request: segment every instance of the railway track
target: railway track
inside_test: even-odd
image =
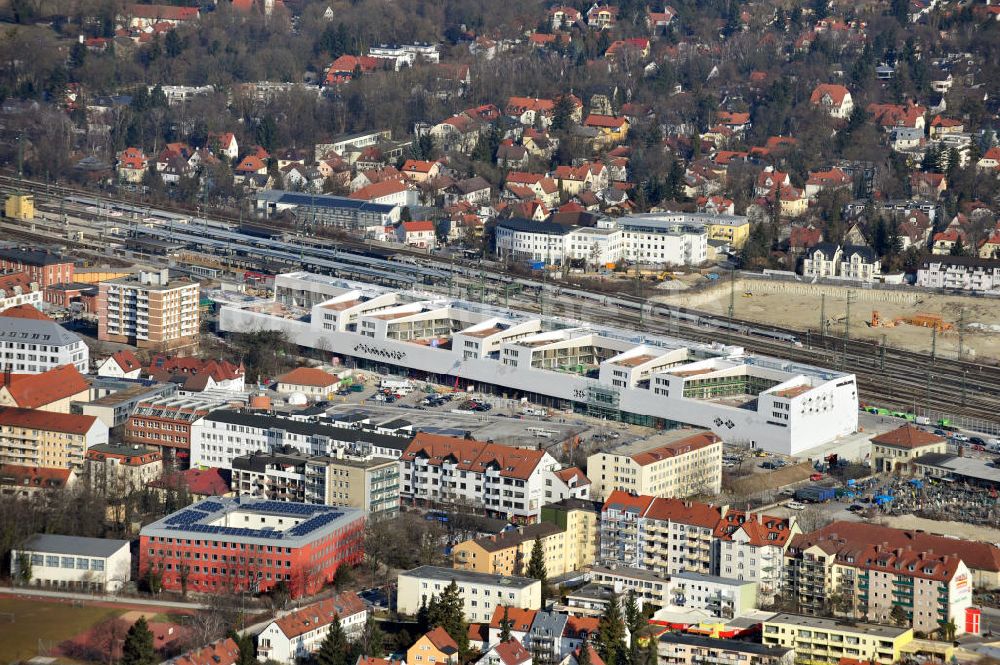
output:
[[[957,416],[996,422],[1000,407],[1000,367],[964,360],[938,357],[866,341],[760,324],[734,318],[730,320],[694,310],[657,303],[622,292],[601,294],[590,294],[604,299],[605,307],[588,308],[584,317],[598,323],[620,325],[625,322],[632,328],[709,343],[722,341],[743,346],[749,351],[785,360],[833,368],[857,375],[860,400],[894,409]],[[472,261],[447,262],[420,251],[394,248],[394,253],[435,265],[471,283],[479,279],[519,284],[526,292],[512,297],[510,305],[537,312],[539,308],[529,296],[543,292],[557,294],[564,288],[558,283],[546,283],[493,272],[485,272]],[[29,190],[40,196],[63,198],[69,196],[95,198],[94,192],[72,187],[28,182],[0,174],[0,191]],[[804,342],[801,346],[701,325],[693,325],[670,317],[673,312],[698,316],[732,328],[751,329]],[[300,238],[298,242],[318,249],[324,244],[364,251],[369,244],[355,239]],[[62,203],[54,204],[42,201],[41,209],[51,213],[73,209],[73,214],[97,221],[100,216]],[[551,312],[580,317],[579,304],[565,306],[554,300]],[[52,236],[45,233],[33,233],[21,229],[18,234],[39,242],[52,242]],[[610,308],[609,302],[629,304],[636,310],[642,306],[649,314]],[[285,232],[287,228],[254,219],[254,226]],[[157,206],[170,212],[191,216],[193,211],[175,206]],[[239,220],[229,215],[212,214],[213,220],[236,224]],[[80,249],[88,248],[87,244],[65,239],[62,243]],[[101,197],[114,204],[117,200]],[[50,233],[60,230],[49,227]]]

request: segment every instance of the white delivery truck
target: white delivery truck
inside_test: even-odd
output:
[[[388,391],[394,394],[404,396],[412,393],[415,388],[412,382],[407,379],[387,377],[380,379],[379,389],[383,391]]]

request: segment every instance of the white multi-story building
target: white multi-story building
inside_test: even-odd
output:
[[[367,610],[363,601],[353,592],[346,592],[280,615],[265,626],[257,636],[257,654],[260,661],[274,661],[287,665],[292,665],[316,652],[332,627],[334,619],[338,619],[348,639],[352,641],[360,638],[367,618]]]
[[[622,241],[625,259],[637,263],[663,265],[699,265],[708,259],[708,231],[701,216],[673,213],[660,214],[635,215],[619,219],[617,223],[622,232]]]
[[[301,455],[334,457],[346,455],[364,459],[375,457],[398,459],[411,441],[411,436],[375,432],[370,430],[331,426],[326,424],[245,411],[223,409],[214,411],[191,424],[191,465],[230,469],[234,458],[262,452],[293,452]]]
[[[438,44],[408,44],[406,45],[382,45],[370,47],[368,56],[375,58],[392,61],[394,69],[398,71],[403,67],[410,67],[419,62],[440,63],[440,54]]]
[[[19,305],[31,305],[36,308],[42,307],[43,293],[38,282],[32,280],[26,272],[18,272],[4,275],[0,275],[0,312]]]
[[[842,250],[838,245],[831,243],[818,243],[809,249],[803,263],[803,277],[834,277],[837,273],[837,269],[842,257]]]
[[[118,591],[129,581],[131,574],[130,541],[47,534],[37,534],[11,551],[11,577],[22,583],[37,587],[100,592],[106,593]]]
[[[713,569],[714,574],[728,579],[756,581],[758,585],[757,593],[759,602],[768,602],[781,591],[784,577],[784,556],[793,536],[801,532],[794,518],[786,518],[731,509],[727,511],[720,523],[716,528],[714,536],[718,543],[718,555],[716,564]]]
[[[497,606],[537,610],[541,608],[541,582],[536,579],[513,576],[504,576],[430,566],[424,566],[398,574],[397,610],[400,614],[415,615],[423,603],[438,595],[454,581],[464,602],[464,617],[471,622],[489,623]]]
[[[465,503],[483,508],[490,514],[517,522],[533,522],[538,518],[542,505],[548,502],[545,498],[546,482],[556,478],[560,463],[547,452],[421,432],[417,434],[400,459],[400,500],[427,503]]]
[[[539,316],[510,309],[388,289],[305,273],[293,273],[277,277],[274,300],[254,299],[222,307],[219,326],[222,331],[282,330],[292,343],[334,354],[340,360],[390,373],[415,375],[449,385],[460,381],[553,406],[579,410],[595,416],[666,428],[681,423],[710,429],[723,440],[792,455],[857,431],[858,406],[854,375],[748,354],[742,347],[695,343],[588,323]],[[631,372],[623,385],[615,385],[605,369],[637,354],[655,358]],[[595,296],[598,307],[604,298]]]
[[[89,369],[89,350],[83,339],[49,319],[24,318],[20,316],[9,315],[20,308],[14,308],[0,314],[0,369],[22,374],[34,374],[46,372],[54,368],[69,364],[73,365],[80,373],[87,373]]]
[[[668,603],[664,605],[679,608],[705,610],[716,616],[729,618],[742,615],[757,607],[757,582],[748,580],[736,580],[713,575],[680,572],[671,575],[667,591]]]
[[[1000,261],[975,257],[955,256],[936,256],[924,262],[917,272],[917,286],[928,288],[940,288],[966,290],[987,293],[1000,293]]]

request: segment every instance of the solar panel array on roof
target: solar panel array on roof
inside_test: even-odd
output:
[[[186,526],[194,523],[204,518],[207,514],[194,510],[184,510],[166,519],[165,524],[173,526]]]
[[[248,508],[256,512],[268,512],[286,515],[297,515],[306,516],[321,512],[332,510],[330,507],[321,505],[303,504],[293,503],[278,501],[264,501],[257,503],[249,504]]]
[[[223,510],[224,506],[220,503],[211,501],[207,501],[191,507],[197,510],[202,511],[209,513],[216,512]]]
[[[317,515],[301,523],[290,529],[288,533],[293,536],[300,536],[305,535],[321,527],[334,521],[344,514],[340,512],[326,512]]]
[[[195,523],[188,525],[175,525],[168,528],[189,532],[201,533],[214,535],[248,537],[267,539],[279,540],[283,538],[284,533],[280,531],[276,531],[272,529],[255,529],[240,527],[231,527],[200,524]]]

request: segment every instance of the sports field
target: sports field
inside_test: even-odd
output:
[[[78,607],[68,603],[44,601],[3,596],[0,600],[0,665],[17,660],[24,660],[39,655],[40,646],[44,655],[62,642],[83,632],[105,619],[122,615],[122,610],[108,607]]]

